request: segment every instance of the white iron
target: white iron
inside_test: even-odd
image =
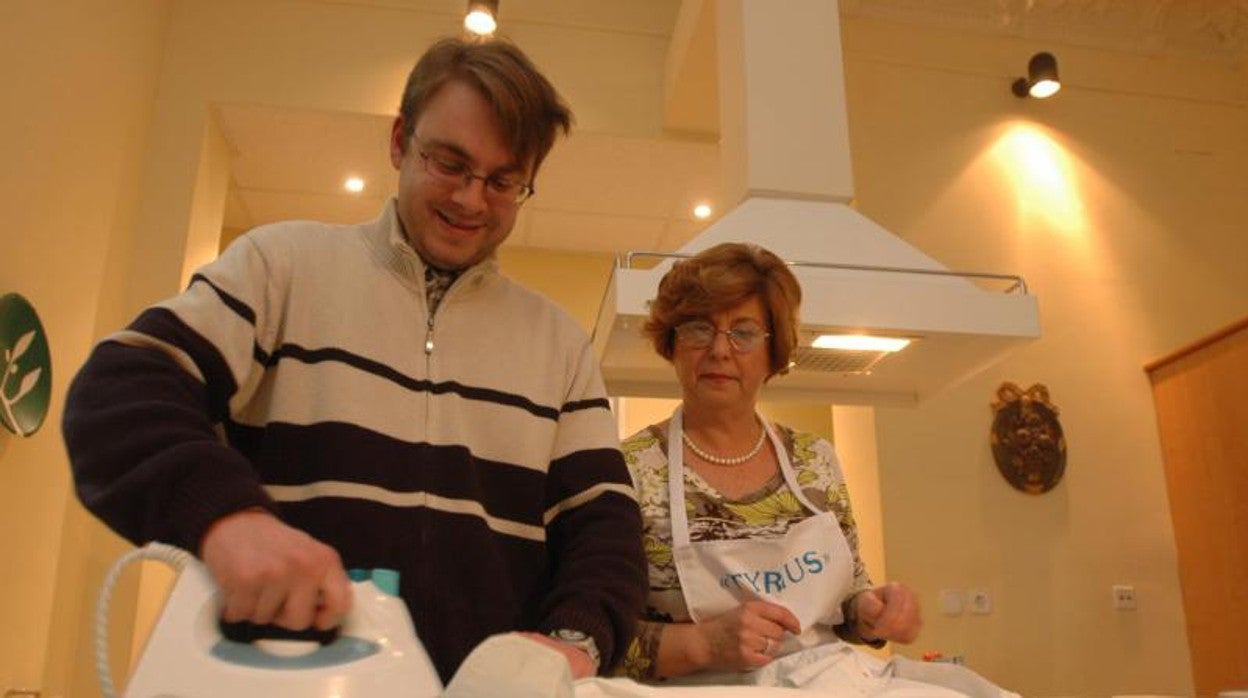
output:
[[[281,641],[234,642],[222,636],[219,626],[220,605],[215,584],[206,569],[190,555],[175,549],[181,570],[124,693],[125,698],[270,698],[274,695],[293,698],[429,697],[441,695],[443,688],[434,667],[417,636],[403,601],[371,580],[353,582],[354,602],[335,640],[327,645]],[[114,568],[101,595],[100,612],[106,616],[108,593],[119,566],[129,561],[123,557]],[[101,683],[105,696],[112,696],[112,685],[105,666],[101,666]],[[143,556],[169,560],[168,545],[165,550]],[[104,645],[97,637],[97,653]]]

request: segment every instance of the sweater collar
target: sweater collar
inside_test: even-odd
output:
[[[423,288],[425,283],[425,271],[426,263],[408,242],[397,214],[397,201],[392,196],[386,203],[379,217],[371,226],[373,233],[370,237],[379,244],[388,265],[402,276]],[[462,271],[456,283],[469,283],[477,285],[498,272],[499,265],[496,250],[480,262]]]

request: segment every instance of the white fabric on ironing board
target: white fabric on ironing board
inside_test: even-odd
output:
[[[444,698],[483,698],[503,695],[515,698],[690,698],[869,698],[1005,698],[1011,696],[962,667],[925,665],[900,658],[888,662],[855,650],[844,643],[835,643],[793,654],[777,660],[758,671],[738,674],[748,685],[643,685],[628,679],[591,678],[573,683],[566,660],[556,651],[515,634],[493,635],[474,649],[445,690]],[[932,670],[957,676],[979,690],[964,693],[888,674],[904,674],[907,663],[919,671]]]
[[[1002,689],[965,667],[951,664],[917,662],[900,656],[887,660],[862,652],[843,642],[836,642],[796,653],[776,660],[757,671],[740,673],[736,685],[704,684],[694,677],[667,682],[660,686],[639,684],[629,679],[594,679],[577,682],[575,698],[803,698],[807,696],[825,698],[1021,698],[1016,694]]]
[[[572,698],[574,690],[570,667],[564,655],[552,648],[514,633],[505,633],[491,636],[476,646],[461,665],[445,689],[442,698],[484,698],[488,696],[506,696],[510,698]]]

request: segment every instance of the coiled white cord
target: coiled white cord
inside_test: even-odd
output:
[[[112,679],[108,653],[108,631],[109,611],[113,589],[123,569],[135,560],[150,559],[163,561],[180,572],[193,557],[188,551],[167,544],[152,542],[143,547],[130,551],[116,560],[107,573],[97,600],[95,616],[95,642],[96,668],[102,694],[106,698],[116,698],[116,690]]]

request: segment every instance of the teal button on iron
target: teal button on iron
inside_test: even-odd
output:
[[[392,596],[398,596],[399,590],[400,573],[396,570],[384,568],[373,569],[371,578],[373,582],[381,591]]]
[[[361,568],[353,568],[346,571],[349,579],[354,582],[372,581],[375,586],[384,593],[397,597],[399,593],[399,586],[400,574],[397,570],[386,568],[365,569]]]

